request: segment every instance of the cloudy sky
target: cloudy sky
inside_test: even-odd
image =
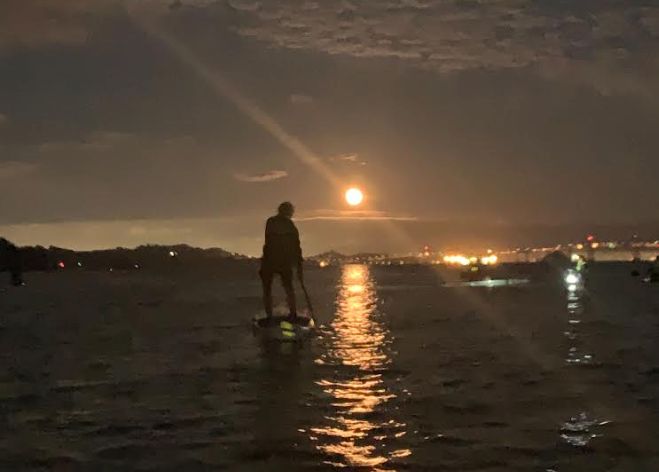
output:
[[[659,200],[659,4],[651,0],[321,0],[317,1],[195,0],[3,0],[0,11],[0,233],[22,244],[54,244],[76,248],[132,246],[146,242],[185,242],[256,254],[260,249],[263,221],[283,199],[295,202],[307,253],[332,248],[344,250],[404,250],[426,241],[438,246],[456,246],[463,242],[504,245],[572,237],[589,227],[653,227]],[[367,196],[364,208],[351,213],[342,200],[342,193],[350,183],[362,186]]]

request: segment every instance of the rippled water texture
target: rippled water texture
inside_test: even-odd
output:
[[[308,282],[320,328],[317,337],[302,343],[269,342],[253,337],[249,320],[259,311],[260,297],[257,278],[167,276],[79,273],[32,274],[25,288],[0,292],[0,421],[0,470],[325,470],[642,471],[659,471],[659,297],[658,288],[631,278],[627,266],[594,265],[582,291],[571,293],[560,282],[514,279],[477,284],[443,281],[433,268],[375,268],[353,265],[309,272]]]

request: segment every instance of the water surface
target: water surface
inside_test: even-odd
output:
[[[2,293],[0,331],[0,408],[5,434],[0,437],[0,465],[3,470],[294,470],[422,470],[659,471],[659,295],[653,286],[595,268],[584,293],[568,294],[560,285],[536,282],[477,286],[443,283],[431,268],[417,271],[352,265],[309,273],[308,279],[321,328],[318,338],[304,345],[258,342],[251,333],[248,320],[260,309],[257,280],[239,280],[227,285],[224,278],[155,277],[144,274],[34,274],[26,288]]]

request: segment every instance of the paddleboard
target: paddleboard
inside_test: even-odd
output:
[[[275,316],[268,318],[264,316],[260,317],[255,317],[252,321],[252,328],[255,336],[269,340],[275,340],[285,342],[297,342],[302,341],[310,337],[316,330],[314,319],[303,315],[298,315],[298,319],[294,322],[287,316]]]

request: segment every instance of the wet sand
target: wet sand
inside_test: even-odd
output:
[[[309,272],[308,283],[322,328],[318,339],[303,345],[258,342],[251,333],[250,320],[259,310],[259,287],[257,279],[181,275],[155,276],[144,273],[29,273],[27,287],[0,292],[0,411],[4,434],[0,436],[0,470],[329,470],[340,467],[357,470],[554,471],[657,471],[659,465],[659,287],[629,277],[630,267],[595,264],[582,294],[569,296],[560,284],[534,280],[518,285],[477,288],[453,281],[445,286],[436,271],[350,266]]]

